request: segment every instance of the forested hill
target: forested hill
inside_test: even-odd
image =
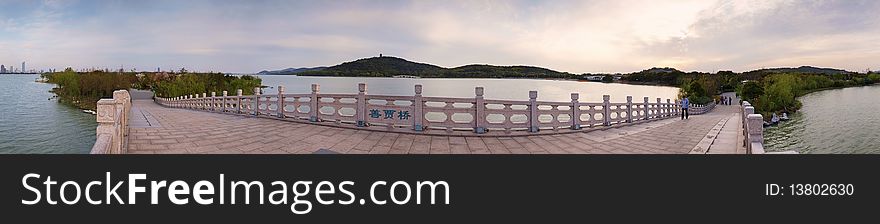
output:
[[[424,77],[461,78],[574,78],[575,75],[556,71],[544,68],[528,66],[505,66],[483,65],[468,65],[452,68],[446,68],[434,65],[409,61],[401,58],[385,56],[379,57],[366,58],[344,63],[317,71],[308,71],[299,73],[296,75],[307,76],[327,76],[370,77],[390,77],[398,75],[410,75]]]

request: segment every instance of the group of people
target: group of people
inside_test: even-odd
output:
[[[720,103],[722,105],[732,105],[733,101],[732,103],[733,98],[731,97],[729,97],[721,96]]]
[[[681,120],[688,119],[689,113],[688,108],[689,110],[689,99],[686,97],[681,100],[681,105],[682,111],[681,116]],[[733,97],[729,97],[721,96],[720,102],[718,102],[722,105],[732,105],[733,101]]]

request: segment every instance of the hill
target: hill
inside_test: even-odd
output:
[[[291,68],[280,70],[272,71],[268,71],[264,70],[256,74],[259,75],[293,75],[304,72],[311,71],[319,71],[324,69],[327,67],[318,67],[308,68],[302,67],[304,68]]]
[[[468,65],[452,68],[446,68],[429,64],[409,61],[401,58],[386,56],[366,58],[340,64],[335,66],[331,66],[321,70],[300,72],[298,75],[305,76],[336,76],[359,77],[390,77],[398,75],[410,75],[424,77],[455,78],[572,78],[572,74],[560,72],[544,68],[529,66]]]
[[[801,66],[797,68],[778,68],[762,69],[751,71],[749,73],[793,73],[816,74],[824,74],[828,75],[841,74],[846,74],[853,73],[848,71],[840,69],[826,68],[821,68],[809,66]]]

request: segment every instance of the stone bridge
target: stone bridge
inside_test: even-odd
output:
[[[358,154],[661,154],[748,153],[744,144],[743,108],[738,105],[693,106],[689,119],[680,120],[677,102],[657,100],[634,103],[629,96],[626,102],[611,103],[607,95],[602,103],[577,102],[577,94],[572,94],[572,102],[536,102],[536,92],[532,92],[530,101],[482,100],[482,89],[478,87],[474,98],[437,98],[420,96],[420,86],[416,87],[415,96],[375,96],[366,94],[362,85],[360,94],[318,94],[316,85],[311,94],[285,94],[281,86],[277,95],[235,96],[206,94],[172,98],[153,98],[149,92],[131,92],[130,127],[123,152],[138,154],[220,153],[275,154],[349,153]],[[375,111],[413,111],[412,117],[425,117],[421,123],[396,119],[385,121],[383,113],[375,117]],[[469,113],[471,119],[466,122],[453,121],[457,113]],[[441,113],[446,119],[431,119],[431,112]],[[354,111],[346,115],[340,111],[349,106]],[[519,122],[514,118],[522,112],[525,118]],[[328,114],[323,111],[325,106],[335,107]],[[501,115],[500,119],[492,120],[491,115]],[[300,109],[304,108],[323,108],[313,111]],[[486,105],[478,110],[474,105]],[[432,107],[430,102],[440,102]]]

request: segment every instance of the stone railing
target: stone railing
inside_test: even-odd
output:
[[[743,131],[744,141],[743,143],[747,154],[798,154],[798,152],[794,151],[767,152],[764,150],[763,139],[763,126],[764,122],[762,114],[756,114],[753,106],[747,101],[742,101],[742,111]]]
[[[90,154],[122,154],[127,152],[126,145],[129,127],[129,116],[131,108],[131,98],[129,92],[125,90],[113,91],[113,99],[102,99],[97,102],[97,118],[98,126],[96,132],[97,138]]]
[[[689,115],[695,115],[704,114],[710,112],[717,105],[713,102],[710,102],[710,103],[706,105],[698,104],[692,104],[689,106],[688,111]]]
[[[361,83],[357,94],[329,94],[319,93],[319,85],[313,83],[311,93],[299,94],[285,93],[283,85],[278,87],[278,94],[261,95],[256,88],[257,94],[245,97],[240,89],[232,97],[225,91],[219,96],[214,92],[168,98],[156,97],[155,101],[164,106],[270,118],[329,125],[402,132],[447,135],[526,135],[550,132],[574,132],[586,127],[600,127],[674,117],[680,113],[679,104],[668,99],[664,102],[659,98],[652,103],[647,96],[640,102],[634,102],[631,96],[626,96],[627,102],[612,104],[610,95],[605,95],[602,102],[580,102],[578,93],[572,93],[570,102],[537,101],[537,91],[530,91],[528,101],[499,100],[483,99],[483,87],[476,87],[474,98],[422,97],[422,85],[415,85],[413,96],[367,95],[365,84]]]
[[[763,154],[765,153],[763,145],[763,116],[760,114],[755,114],[755,108],[747,101],[742,101],[742,117],[744,141],[743,143],[747,154]]]

